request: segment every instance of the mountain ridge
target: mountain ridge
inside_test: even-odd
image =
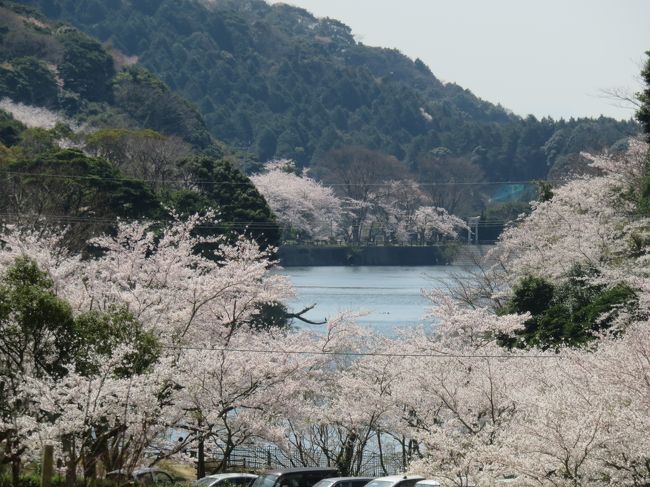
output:
[[[545,178],[553,168],[575,167],[577,153],[604,149],[639,130],[635,123],[603,118],[558,120],[516,116],[500,105],[483,100],[455,83],[442,83],[420,59],[413,60],[394,49],[366,46],[355,40],[350,28],[338,20],[317,18],[304,9],[283,4],[270,5],[261,0],[149,0],[138,2],[127,0],[23,0],[42,9],[48,14],[72,23],[129,56],[136,56],[142,65],[159,76],[170,88],[191,100],[201,112],[212,135],[242,150],[252,152],[259,161],[282,157],[296,160],[299,166],[318,166],[333,149],[349,146],[362,146],[393,156],[406,164],[416,177],[421,163],[443,152],[467,160],[481,169],[486,180],[525,180]]]

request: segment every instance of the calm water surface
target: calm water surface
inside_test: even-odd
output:
[[[387,334],[392,334],[397,328],[412,327],[428,321],[423,318],[430,303],[422,294],[422,290],[437,287],[444,287],[444,283],[449,281],[451,274],[466,271],[467,267],[451,266],[411,266],[407,267],[393,266],[370,266],[342,267],[291,267],[283,269],[281,273],[289,276],[297,292],[297,297],[289,303],[294,312],[316,303],[316,307],[303,316],[314,321],[321,321],[346,311],[364,311],[368,314],[357,319],[358,323],[370,327]],[[312,326],[296,321],[298,326]]]

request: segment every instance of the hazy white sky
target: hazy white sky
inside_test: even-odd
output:
[[[602,96],[601,91],[615,88],[638,92],[642,85],[638,74],[645,59],[644,52],[650,49],[650,0],[284,0],[284,2],[307,9],[319,17],[331,17],[342,21],[351,27],[357,39],[367,45],[397,48],[409,57],[422,59],[439,79],[458,84],[490,102],[499,103],[518,114],[559,117],[608,115],[621,119],[631,118],[634,111]]]

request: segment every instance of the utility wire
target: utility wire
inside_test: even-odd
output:
[[[201,185],[248,186],[254,184],[248,181],[244,182],[204,180],[190,180],[180,179],[174,180],[144,179],[124,177],[107,177],[88,175],[54,174],[50,173],[38,173],[2,170],[0,173],[11,176],[30,177],[40,177],[56,179],[104,180],[102,181],[127,182],[149,182],[171,184]],[[534,179],[529,180],[489,181],[459,181],[437,182],[417,182],[419,186],[431,187],[440,186],[470,186],[493,185],[530,185],[535,184],[540,181],[552,183],[563,183],[567,180],[556,179],[552,180],[546,179]],[[329,187],[382,187],[392,185],[388,182],[380,183],[334,183],[320,182],[321,185]]]
[[[47,220],[70,220],[84,222],[99,222],[114,223],[120,221],[124,222],[133,220],[122,217],[105,217],[74,215],[43,215],[24,213],[0,213],[0,217],[7,218],[43,218]],[[218,217],[212,225],[224,226],[229,224],[248,225],[258,225],[262,224],[275,225],[282,225],[281,222],[270,220],[244,221],[236,220],[219,220]],[[492,225],[500,225],[514,222],[512,220],[489,220],[480,223],[481,226]],[[391,225],[375,221],[376,222],[361,222],[360,226],[371,226],[375,228],[387,227]],[[309,219],[309,223],[316,223],[327,224],[334,223],[334,219]],[[161,223],[167,222],[162,218],[153,219],[142,218],[142,222]],[[200,224],[201,228],[205,228],[206,224]]]
[[[120,222],[129,222],[137,219],[133,218],[115,217],[107,217],[64,215],[40,215],[13,213],[0,213],[0,218],[28,219],[33,220],[44,219],[45,222],[50,221],[77,223],[85,223],[89,224],[98,223],[114,224]],[[226,221],[217,219],[214,223],[206,224],[199,224],[196,228],[207,229],[217,229],[237,227],[240,228],[252,226],[254,229],[282,227],[293,228],[291,225],[285,225],[281,222],[269,220],[249,221],[238,221],[230,220]],[[479,228],[503,226],[509,224],[516,224],[518,220],[488,220],[479,222]],[[394,225],[376,222],[362,222],[358,225],[347,225],[350,226],[360,226],[376,230],[390,228],[394,228]],[[143,218],[141,221],[145,223],[169,223],[164,219],[151,219]],[[320,220],[309,220],[310,223],[316,223],[327,225],[334,223],[334,219],[328,220],[318,219]],[[559,222],[557,223],[546,223],[545,226],[550,227],[561,227],[566,225]],[[634,221],[642,219],[631,218],[627,221]]]
[[[165,349],[180,350],[207,351],[262,354],[312,355],[342,356],[361,357],[367,356],[390,357],[413,358],[493,358],[516,359],[557,359],[561,356],[540,354],[532,355],[481,354],[447,354],[439,353],[435,354],[425,353],[401,353],[379,352],[340,352],[316,350],[283,350],[273,349],[267,350],[243,348],[236,348],[185,346],[161,346]]]

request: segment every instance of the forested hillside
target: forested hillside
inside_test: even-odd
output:
[[[475,167],[485,180],[525,180],[563,175],[581,164],[576,155],[583,150],[597,151],[638,130],[635,124],[605,118],[558,120],[516,116],[500,106],[482,100],[455,84],[441,82],[420,60],[413,61],[397,51],[366,46],[356,41],[349,27],[334,19],[317,19],[307,11],[282,4],[270,6],[262,0],[24,0],[39,6],[49,15],[66,20],[129,55],[161,77],[172,88],[194,102],[203,115],[212,134],[234,146],[254,152],[260,161],[281,157],[292,158],[300,165],[316,165],[328,159],[331,150],[349,146],[362,146],[397,158],[406,164],[416,178],[422,180],[429,176],[422,166],[443,164],[446,174],[436,175],[443,180],[464,179],[453,167],[460,158]]]
[[[119,54],[109,52],[94,39],[69,26],[51,24],[36,11],[23,8],[9,2],[1,2],[0,47],[0,94],[17,102],[43,107],[60,112],[80,123],[89,123],[95,126],[115,126],[148,128],[179,137],[198,148],[205,149],[213,142],[199,113],[186,101],[173,93],[158,79]]]
[[[39,220],[67,226],[70,246],[83,246],[87,239],[114,226],[117,218],[166,220],[177,214],[182,216],[211,210],[219,221],[203,231],[214,234],[249,233],[263,243],[277,243],[278,230],[269,207],[250,181],[239,169],[227,146],[210,135],[200,114],[189,102],[173,92],[157,77],[115,49],[108,49],[96,40],[68,25],[51,21],[33,8],[10,2],[0,2],[0,209],[0,222],[34,222]],[[219,185],[200,184],[196,181],[220,181]]]

